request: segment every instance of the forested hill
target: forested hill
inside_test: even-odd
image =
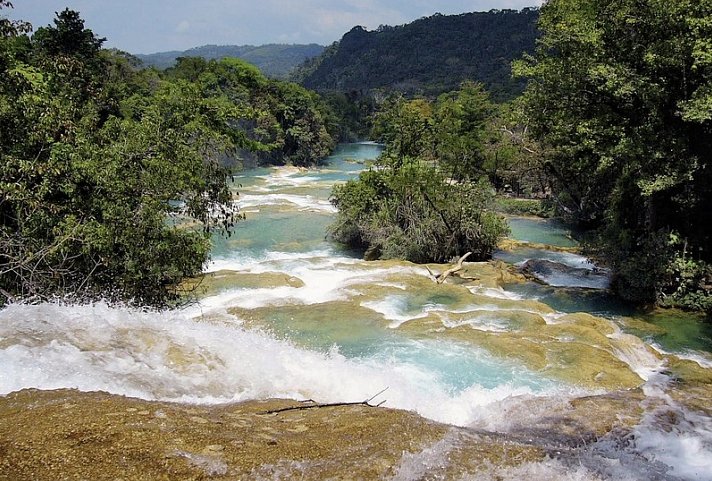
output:
[[[374,31],[367,31],[361,27],[355,27],[338,42],[327,48],[320,56],[308,61],[297,70],[292,78],[308,88],[320,91],[332,90],[345,91],[383,88],[412,93],[435,94],[456,89],[463,80],[468,79],[482,82],[496,99],[506,99],[520,93],[524,86],[523,82],[511,79],[511,61],[522,56],[522,52],[533,52],[537,32],[538,9],[525,9],[521,11],[509,10],[497,10],[448,16],[438,14],[398,27],[382,26]]]
[[[143,61],[145,66],[153,66],[160,69],[164,69],[174,66],[178,57],[201,57],[207,60],[217,60],[228,57],[235,57],[246,61],[256,66],[267,76],[274,78],[285,78],[291,70],[305,61],[315,57],[323,52],[324,47],[316,44],[301,45],[297,44],[270,44],[261,46],[207,45],[190,49],[185,51],[171,51],[135,56]]]

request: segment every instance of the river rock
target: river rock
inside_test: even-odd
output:
[[[211,479],[220,480],[249,479],[392,479],[400,473],[408,473],[430,463],[443,476],[431,479],[456,479],[495,466],[500,470],[523,463],[545,461],[546,451],[536,446],[494,433],[482,433],[428,421],[411,412],[357,405],[294,410],[265,415],[270,410],[304,406],[294,401],[273,400],[205,407],[146,401],[98,392],[24,390],[0,398],[0,481],[78,479],[105,480]],[[137,417],[131,413],[145,410],[165,412],[166,418]],[[236,413],[249,419],[245,426],[230,422]],[[196,416],[214,421],[209,423],[195,423]],[[63,407],[68,401],[77,406],[73,410]],[[433,458],[433,447],[437,447],[437,458]]]
[[[533,278],[543,283],[556,287],[574,287],[598,289],[607,289],[610,285],[610,273],[608,270],[592,266],[591,268],[569,266],[565,264],[544,259],[531,259],[526,261],[521,265],[520,269],[524,274]]]

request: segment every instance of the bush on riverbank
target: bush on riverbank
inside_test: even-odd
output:
[[[331,201],[339,210],[336,221],[329,230],[333,238],[348,245],[367,249],[366,258],[396,258],[419,262],[444,262],[472,251],[471,260],[482,260],[490,257],[498,242],[508,232],[505,220],[493,211],[494,189],[487,179],[485,147],[489,121],[496,111],[480,85],[467,82],[458,91],[443,95],[435,103],[422,99],[409,100],[396,96],[388,99],[374,118],[374,136],[385,143],[386,147],[375,168],[362,173],[358,179],[333,189]]]
[[[616,271],[615,286],[618,293],[625,299],[640,303],[657,304],[663,307],[705,312],[712,314],[712,265],[694,257],[685,242],[677,233],[662,231],[648,237],[644,242],[642,252],[632,254],[624,249],[617,250],[611,260]]]

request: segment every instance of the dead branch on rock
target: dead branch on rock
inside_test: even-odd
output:
[[[459,271],[463,268],[463,263],[473,252],[468,252],[461,257],[460,257],[456,264],[452,267],[446,270],[439,274],[434,274],[426,265],[426,268],[430,274],[431,278],[438,284],[443,284],[447,277],[454,274]],[[475,278],[469,278],[472,280],[476,280]]]
[[[266,411],[257,413],[261,415],[276,414],[289,411],[294,411],[321,408],[349,406],[356,406],[361,405],[373,408],[376,408],[381,406],[387,401],[385,400],[377,404],[371,404],[371,401],[386,391],[389,388],[387,387],[373,396],[363,401],[357,402],[320,403],[317,403],[310,399],[303,402],[307,403],[313,403],[311,404],[298,406],[294,406]]]

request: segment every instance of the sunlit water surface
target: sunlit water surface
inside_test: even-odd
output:
[[[627,322],[635,311],[600,290],[545,286],[533,283],[450,283],[437,287],[423,267],[403,262],[368,262],[327,240],[326,230],[336,213],[328,198],[333,184],[355,178],[380,151],[379,145],[366,143],[343,145],[321,169],[255,169],[237,177],[234,187],[246,220],[238,224],[232,237],[217,237],[202,302],[180,310],[161,313],[96,304],[82,307],[54,304],[9,306],[0,312],[0,394],[26,388],[99,390],[143,398],[199,403],[212,403],[281,397],[329,402],[362,401],[387,388],[374,402],[385,401],[386,406],[411,410],[436,421],[505,433],[543,421],[548,409],[558,409],[579,398],[642,385],[645,415],[625,439],[603,439],[579,452],[576,462],[566,457],[502,471],[496,479],[712,479],[712,421],[703,413],[690,410],[671,398],[665,389],[671,382],[662,353],[672,352],[695,362],[702,369],[712,369],[710,331],[699,319],[678,317],[674,322],[651,318]],[[568,247],[576,246],[563,226],[547,221],[512,219],[512,235],[524,241]],[[584,269],[592,264],[578,254],[525,248],[497,254],[512,265],[537,257]],[[661,425],[658,413],[664,409],[675,411],[677,422]],[[401,469],[398,479],[418,479],[417,470]],[[568,316],[583,310],[603,317]]]

